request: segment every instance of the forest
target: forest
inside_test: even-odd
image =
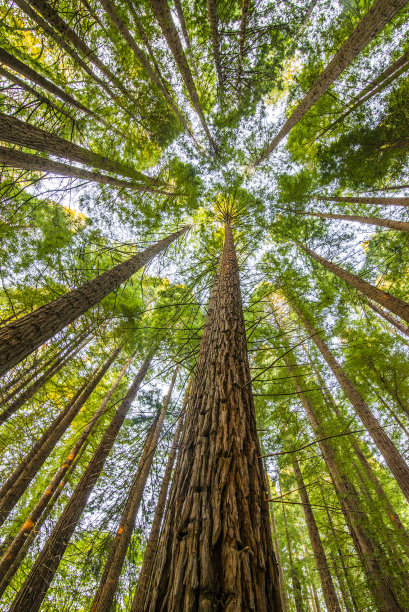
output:
[[[0,0],[0,612],[409,612],[409,8],[407,0]]]

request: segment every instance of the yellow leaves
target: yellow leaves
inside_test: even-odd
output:
[[[365,241],[361,244],[361,245],[364,251],[367,252],[368,252],[369,248],[369,240]]]
[[[86,226],[87,217],[82,213],[76,210],[74,210],[64,206],[64,211],[66,215],[70,220],[71,221],[82,226]]]
[[[386,281],[383,276],[383,274],[376,279],[376,281],[375,285],[380,289],[384,291],[388,291],[391,287],[392,285],[392,281]]]

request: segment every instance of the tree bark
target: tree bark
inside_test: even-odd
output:
[[[357,56],[381,31],[385,26],[406,4],[408,0],[376,0],[357,26],[333,57],[311,88],[285,122],[283,126],[253,165],[257,166],[265,160],[289,132],[327,91],[331,85]]]
[[[367,217],[351,215],[311,212],[299,210],[294,210],[295,213],[305,215],[326,219],[344,220],[345,221],[357,222],[370,225],[378,226],[405,232],[409,232],[409,222],[399,221],[374,217]]]
[[[242,307],[238,266],[230,224],[226,221],[224,247],[212,291],[185,423],[183,438],[169,498],[168,510],[162,531],[157,561],[146,608],[150,611],[207,610],[274,612],[282,609],[279,594],[278,572],[273,550],[266,493],[267,487],[257,434]]]
[[[15,565],[15,561],[19,556],[21,550],[26,540],[34,529],[38,531],[37,525],[50,501],[81,451],[88,438],[101,416],[105,413],[107,405],[122,379],[134,356],[132,354],[125,364],[98,408],[56,473],[24,523],[7,549],[4,555],[0,561],[0,598],[2,581],[7,577],[10,581],[10,570],[13,565],[13,574],[18,570],[19,564]]]
[[[380,308],[369,300],[365,301],[366,305],[383,318],[391,324],[402,333],[409,336],[409,327],[404,325],[397,319],[391,315],[387,312]]]
[[[151,577],[153,574],[155,557],[157,552],[161,524],[165,510],[167,495],[179,442],[180,435],[184,418],[184,414],[188,400],[188,393],[187,391],[174,436],[158,498],[156,509],[144,555],[142,565],[131,608],[131,612],[141,612],[144,607]]]
[[[206,0],[207,6],[207,11],[210,30],[212,46],[217,78],[221,99],[223,99],[224,93],[224,83],[220,53],[218,27],[217,0]]]
[[[11,606],[10,612],[37,612],[40,608],[62,557],[78,522],[86,506],[89,497],[102,471],[106,460],[112,448],[124,421],[143,381],[148,370],[156,348],[153,348],[143,363],[116,412],[111,422],[58,521]]]
[[[306,488],[301,470],[297,459],[294,459],[293,466],[300,497],[303,507],[305,519],[314,556],[321,582],[324,598],[328,612],[341,612],[341,608],[338,599],[328,563],[319,532],[311,506],[308,493]]]
[[[161,184],[158,180],[148,176],[118,161],[114,161],[55,135],[14,117],[0,112],[0,128],[3,141],[52,155],[58,156],[68,160],[81,163],[111,172],[115,173],[150,184],[155,185]]]
[[[286,539],[288,555],[289,558],[290,570],[293,588],[293,594],[296,612],[305,612],[304,602],[303,601],[301,585],[298,574],[294,565],[292,552],[291,545],[288,528],[287,516],[284,502],[281,504],[283,514]],[[279,492],[281,498],[281,485],[280,483]]]
[[[174,24],[167,0],[149,0],[149,3],[170,49],[181,74],[194,108],[197,114],[208,139],[215,152],[217,152],[217,146],[212,136],[206,121],[204,115],[186,56],[183,49],[177,30]]]
[[[0,491],[0,525],[5,521],[9,513],[24,493],[35,476],[70,425],[80,410],[119,354],[121,348],[119,347],[109,356],[103,366],[99,368],[76,401],[63,410],[48,427],[42,436],[33,446],[29,452],[23,459],[13,473],[4,484]]]
[[[91,308],[119,286],[187,231],[187,226],[156,243],[122,263],[81,286],[0,329],[0,375],[18,363],[38,347]]]
[[[297,246],[302,249],[325,268],[337,276],[342,280],[359,291],[369,299],[374,301],[386,308],[409,323],[409,304],[403,300],[392,295],[372,285],[366,281],[324,258],[313,251],[303,244],[296,242]]]
[[[371,204],[379,206],[388,206],[392,205],[397,206],[409,206],[409,197],[385,197],[349,196],[314,196],[314,200],[315,199],[323,201],[343,202],[352,203]]]
[[[282,568],[282,563],[281,558],[280,545],[278,537],[277,528],[274,511],[273,504],[271,504],[270,508],[269,508],[272,526],[272,530],[274,539],[275,547],[275,552],[277,560],[279,573],[280,594],[282,603],[283,612],[288,612],[288,603],[287,594],[285,590],[285,583],[284,576]],[[269,487],[269,497],[271,497],[271,487]]]
[[[101,174],[97,172],[88,170],[27,153],[11,148],[0,146],[0,163],[10,167],[37,172],[48,173],[70,178],[81,179],[90,182],[95,182],[101,184],[114,186],[138,191],[170,196],[174,194],[144,184],[132,182]]]
[[[147,436],[136,474],[135,474],[121,518],[115,538],[111,546],[98,588],[91,607],[90,612],[109,612],[113,602],[119,578],[135,525],[136,516],[140,505],[153,460],[156,449],[178,373],[178,369],[176,366],[171,383],[160,414],[154,420]]]
[[[351,403],[386,462],[398,485],[409,502],[409,468],[391,440],[385,432],[382,427],[374,416],[365,402],[330,351],[327,345],[319,336],[317,331],[294,302],[295,301],[289,300],[290,305],[299,318],[333,373],[339,384]]]

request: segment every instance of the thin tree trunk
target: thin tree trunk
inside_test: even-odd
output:
[[[398,230],[404,232],[409,232],[409,222],[399,221],[374,217],[367,217],[351,215],[311,212],[299,210],[293,210],[294,213],[316,217],[324,219],[332,219],[348,221],[377,226]]]
[[[183,8],[180,0],[174,0],[174,3],[184,39],[188,53],[192,67],[193,73],[197,79],[198,75],[197,67],[195,63],[194,55],[186,25],[185,17],[183,12]]]
[[[372,191],[379,191],[398,190],[405,189],[409,188],[409,184],[404,184],[402,185],[386,186],[381,188],[373,189],[370,190]]]
[[[406,4],[408,0],[376,0],[370,8],[358,25],[339,49],[308,92],[288,118],[279,132],[254,163],[256,167],[268,157],[281,141],[290,131],[314,105],[322,95],[326,93],[331,85],[357,56],[381,31],[385,26]]]
[[[154,562],[157,551],[161,524],[165,510],[167,495],[179,442],[180,435],[184,418],[184,414],[189,397],[187,391],[180,415],[169,454],[167,464],[158,498],[156,509],[145,551],[138,581],[132,603],[131,612],[141,612],[144,607],[151,577],[153,574]]]
[[[386,308],[409,323],[409,304],[403,300],[392,295],[372,285],[366,281],[324,258],[313,251],[303,244],[296,242],[297,246],[302,249],[325,268],[330,271],[348,284],[356,289],[370,299],[376,302]]]
[[[0,562],[0,585],[6,576],[10,579],[9,573],[12,566],[14,567],[13,575],[20,565],[13,564],[18,557],[23,546],[30,533],[34,530],[38,531],[37,525],[50,501],[81,451],[88,438],[101,416],[105,413],[107,405],[127,370],[134,356],[135,355],[131,355],[117,377],[92,418],[87,425],[56,473],[24,523],[10,544]],[[0,586],[0,597],[2,595]]]
[[[186,56],[183,49],[182,45],[169,8],[167,0],[149,0],[149,3],[157,20],[181,74],[192,103],[207,137],[215,152],[217,152],[217,146],[212,136],[206,121],[204,115]]]
[[[144,184],[132,182],[105,175],[99,173],[63,163],[54,161],[50,159],[27,153],[11,148],[0,146],[0,163],[10,167],[37,172],[37,171],[70,178],[81,179],[90,182],[95,182],[100,184],[111,185],[122,188],[168,196],[177,195]]]
[[[58,568],[61,559],[68,545],[77,524],[86,506],[89,497],[102,471],[106,460],[114,444],[119,432],[150,366],[156,348],[153,348],[143,363],[116,412],[113,418],[58,521],[11,606],[10,612],[36,612],[40,609],[43,600]]]
[[[314,196],[314,199],[322,201],[330,201],[344,203],[344,202],[351,203],[371,204],[379,206],[388,206],[392,205],[397,206],[409,206],[409,197],[385,197],[349,196]]]
[[[293,466],[301,501],[303,505],[304,515],[315,560],[320,577],[324,598],[328,612],[341,612],[341,610],[333,581],[331,575],[327,559],[321,540],[319,532],[311,506],[308,493],[306,488],[301,470],[297,459],[294,459]]]
[[[296,612],[305,612],[305,609],[303,601],[301,585],[296,569],[294,565],[292,552],[289,534],[288,529],[288,525],[285,504],[281,502],[281,505],[283,514],[285,530],[288,554],[290,566],[290,571],[292,580],[293,588],[293,594]],[[281,483],[279,489],[280,497],[282,496],[281,489]]]
[[[38,347],[91,308],[119,286],[187,231],[190,227],[186,226],[180,230],[166,237],[129,259],[78,288],[43,306],[0,329],[0,375],[18,363]]]
[[[240,94],[241,86],[241,79],[243,71],[243,67],[245,47],[245,41],[247,22],[248,17],[250,8],[250,0],[242,0],[241,5],[240,37],[239,40],[239,53],[237,75],[236,85],[238,93]]]
[[[42,388],[44,384],[56,374],[88,344],[89,340],[87,340],[79,346],[62,354],[62,356],[36,380],[21,393],[14,402],[10,403],[4,411],[0,415],[0,424],[3,424],[12,416],[30,399]]]
[[[62,138],[16,118],[0,112],[0,130],[3,141],[53,155],[58,156],[71,161],[78,162],[121,175],[153,185],[157,185],[161,182],[144,174],[121,162],[112,160]]]
[[[111,546],[108,557],[101,577],[99,586],[89,612],[109,612],[113,602],[119,578],[135,525],[136,516],[140,505],[153,460],[156,449],[178,373],[178,367],[176,367],[168,392],[159,415],[154,420],[147,436],[136,474],[135,474],[114,540]]]
[[[391,415],[398,425],[402,430],[409,439],[409,431],[395,412],[385,400],[377,391],[373,389],[375,395],[380,402]]]
[[[283,612],[288,612],[288,603],[287,594],[285,588],[285,583],[283,571],[282,566],[280,546],[277,529],[273,505],[272,503],[269,508],[273,534],[275,546],[275,552],[277,560],[278,566],[279,575],[280,593],[282,604]],[[271,487],[269,485],[269,498],[273,497],[272,496],[271,491]]]
[[[211,296],[186,418],[182,443],[170,492],[168,510],[162,531],[157,561],[146,608],[149,612],[183,610],[213,610],[222,606],[224,610],[234,612],[246,611],[271,612],[280,610],[278,571],[273,550],[266,493],[267,487],[257,434],[249,368],[237,261],[230,223],[226,221],[224,246]]]
[[[387,312],[380,308],[369,300],[365,301],[366,305],[383,318],[391,324],[402,333],[409,336],[409,327],[404,325],[397,319],[391,315]]]
[[[65,408],[54,420],[48,427],[42,436],[34,445],[2,487],[0,491],[0,524],[3,524],[10,512],[29,486],[30,483],[44,463],[62,436],[67,430],[78,413],[98,384],[110,367],[122,348],[119,347],[110,355],[104,364],[95,374],[84,390],[78,398],[69,408]]]
[[[209,25],[210,28],[211,40],[215,65],[221,100],[223,99],[224,93],[224,82],[222,70],[222,65],[221,61],[219,40],[218,27],[217,0],[206,0]]]

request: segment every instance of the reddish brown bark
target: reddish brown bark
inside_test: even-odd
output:
[[[366,281],[324,258],[313,251],[303,244],[296,242],[297,245],[325,268],[337,276],[342,280],[364,294],[369,299],[374,301],[386,308],[409,323],[409,304],[403,300],[392,295],[372,285]]]
[[[54,476],[24,523],[8,547],[4,555],[0,561],[0,585],[7,576],[8,581],[11,579],[10,570],[13,566],[13,575],[20,565],[15,563],[28,537],[33,530],[38,531],[38,523],[53,496],[64,479],[80,452],[97,422],[105,412],[108,403],[123,377],[133,358],[133,354],[127,361],[90,421],[84,429],[78,439]],[[0,597],[1,595],[1,585],[0,587]]]
[[[282,609],[279,594],[278,572],[273,550],[266,497],[267,487],[258,440],[250,379],[237,259],[230,224],[226,222],[224,247],[213,288],[200,347],[197,368],[191,391],[181,447],[179,452],[150,592],[145,609],[150,611],[209,610],[270,612]]]
[[[62,436],[71,424],[73,420],[110,367],[118,355],[121,349],[117,348],[108,358],[103,366],[99,368],[76,401],[63,410],[48,427],[42,436],[34,445],[5,483],[0,491],[0,524],[2,524],[12,509],[21,497]]]
[[[384,458],[386,463],[406,498],[409,502],[409,468],[392,441],[374,416],[365,402],[352,383],[346,375],[338,362],[334,357],[326,344],[320,337],[317,331],[294,302],[289,300],[292,308],[296,313],[330,368],[342,389],[350,401],[356,412]]]
[[[392,205],[397,206],[409,206],[409,197],[386,197],[346,196],[315,196],[315,199],[323,201],[331,201],[343,203],[343,202],[352,203],[371,204],[379,206],[388,206]]]
[[[385,311],[374,304],[369,300],[365,302],[371,309],[391,324],[397,329],[405,335],[409,336],[409,327],[404,325],[397,319]]]
[[[174,436],[172,446],[169,453],[167,464],[158,498],[156,509],[144,555],[143,561],[131,608],[131,612],[141,612],[145,604],[147,594],[150,580],[153,574],[154,563],[158,545],[161,524],[164,515],[168,490],[178,447],[180,435],[184,418],[184,414],[188,398],[187,392],[182,408],[178,423]]]
[[[293,463],[294,471],[299,491],[300,498],[303,505],[304,515],[314,556],[321,582],[325,602],[329,612],[341,612],[341,610],[325,552],[322,544],[320,535],[309,499],[309,495],[306,488],[301,470],[297,458]]]
[[[36,612],[40,609],[43,600],[52,581],[61,559],[69,543],[71,537],[86,505],[89,497],[102,471],[105,462],[134,400],[149,368],[155,349],[153,349],[143,363],[116,412],[112,420],[57,523],[10,608],[10,612],[21,612],[25,611]]]
[[[165,249],[188,230],[187,226],[168,236],[129,259],[78,288],[0,329],[0,375],[3,374],[63,328],[84,313],[127,280],[154,257]]]
[[[356,57],[377,35],[385,26],[406,4],[408,0],[376,0],[357,26],[331,60],[308,92],[288,118],[280,130],[253,165],[257,166],[267,158],[280,142],[313,106],[345,69]]]
[[[154,420],[147,436],[136,474],[135,474],[113,543],[101,577],[99,586],[93,601],[90,612],[110,612],[127,550],[130,544],[137,514],[152,464],[157,445],[178,373],[178,368],[176,368],[166,397],[160,413]]]
[[[409,232],[409,222],[390,220],[392,219],[386,219],[375,217],[365,217],[361,216],[315,212],[311,212],[299,210],[295,210],[294,213],[305,215],[326,219],[331,219],[348,221],[389,228],[399,230],[397,231]]]

